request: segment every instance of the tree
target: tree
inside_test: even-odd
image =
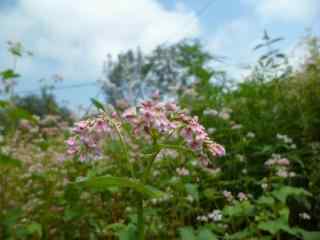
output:
[[[47,115],[57,115],[61,117],[63,119],[69,121],[71,120],[71,112],[65,107],[58,104],[54,95],[51,93],[45,88],[43,88],[40,95],[32,94],[24,96],[15,96],[14,101],[15,105],[20,108],[25,110],[32,114],[36,115],[42,118],[46,116]]]
[[[193,82],[195,78],[195,69],[199,67],[203,67],[212,59],[211,55],[204,51],[202,46],[199,42],[191,40],[185,40],[169,46],[165,45],[161,45],[154,49],[150,54],[143,54],[139,48],[135,51],[131,50],[118,55],[115,61],[110,55],[104,66],[104,78],[102,81],[102,87],[108,103],[115,104],[117,100],[122,99],[132,104],[136,103],[140,100],[149,97],[154,91],[158,91],[162,96],[169,97],[175,96],[183,87],[187,86]]]

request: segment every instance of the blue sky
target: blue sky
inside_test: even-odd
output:
[[[22,76],[19,82],[17,91],[37,89],[39,79],[46,79],[50,81],[55,74],[63,75],[64,81],[61,85],[67,85],[95,81],[101,77],[102,65],[106,55],[110,53],[114,55],[129,48],[135,48],[140,45],[143,51],[149,52],[157,45],[164,42],[174,42],[187,37],[200,38],[207,50],[214,54],[226,56],[226,64],[218,66],[227,70],[234,78],[240,78],[245,72],[240,66],[254,62],[256,56],[252,49],[262,36],[263,30],[267,29],[271,36],[286,38],[281,44],[283,51],[295,55],[297,60],[304,52],[294,47],[310,27],[315,34],[320,34],[320,5],[319,0],[212,0],[207,9],[200,14],[199,10],[208,5],[208,0],[186,0],[182,1],[164,0],[69,0],[0,0],[0,70],[11,66],[12,60],[7,57],[5,41],[9,40],[22,42],[25,48],[34,52],[34,56],[22,58],[18,63],[17,70]],[[88,105],[89,99],[97,94],[97,87],[90,87],[55,91],[59,101],[67,101],[71,106]]]

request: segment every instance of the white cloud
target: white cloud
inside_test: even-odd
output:
[[[17,6],[6,12],[0,12],[1,32],[0,41],[13,40],[21,41],[28,48],[35,52],[33,62],[22,68],[26,75],[37,72],[41,74],[49,74],[40,70],[44,67],[53,72],[58,72],[73,80],[86,79],[91,81],[98,77],[102,63],[107,53],[115,54],[130,48],[134,48],[140,45],[147,51],[167,40],[171,42],[187,37],[193,37],[198,35],[200,31],[199,22],[194,13],[180,7],[172,10],[167,9],[156,0],[40,0],[24,0],[18,2]],[[186,23],[189,31],[183,31]]]
[[[211,37],[210,37],[208,45],[209,49],[215,54],[222,55],[226,57],[225,63],[219,67],[226,69],[231,76],[236,79],[240,79],[248,73],[245,67],[253,62],[256,56],[255,52],[253,52],[253,48],[258,42],[261,36],[263,30],[258,28],[258,26],[247,18],[242,17],[233,20],[223,25],[215,31]]]
[[[284,22],[293,22],[305,24],[309,24],[313,22],[317,16],[319,18],[320,8],[320,4],[319,0],[258,0],[242,0],[246,3],[248,3],[252,6],[254,6],[255,11],[260,18],[265,22],[281,21]]]

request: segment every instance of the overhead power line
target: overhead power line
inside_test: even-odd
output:
[[[60,90],[71,89],[76,88],[80,88],[94,86],[98,85],[98,82],[84,82],[80,83],[72,84],[68,85],[58,86],[57,87],[55,86],[51,89],[49,89],[53,91]],[[26,90],[16,91],[17,94],[31,94],[37,92],[41,92],[42,89],[44,89],[40,87],[40,88],[30,90]]]

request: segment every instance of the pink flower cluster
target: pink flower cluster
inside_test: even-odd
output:
[[[129,137],[150,139],[150,137],[164,137],[164,139],[173,138],[177,139],[182,138],[188,147],[197,152],[199,157],[206,156],[205,152],[209,152],[212,156],[221,156],[225,155],[225,149],[220,145],[210,140],[203,126],[199,123],[197,118],[189,116],[185,112],[180,110],[173,102],[162,103],[155,99],[151,101],[145,101],[135,108],[130,108],[124,111],[120,117],[113,116],[109,119],[104,112],[104,115],[89,120],[78,122],[73,130],[74,135],[67,141],[68,149],[68,153],[74,155],[80,155],[84,161],[86,154],[96,155],[100,155],[100,143],[112,130],[114,126],[109,124],[111,118],[120,126],[119,131],[128,139]],[[129,123],[134,131],[128,135],[122,127],[122,123]]]
[[[295,173],[293,172],[289,172],[290,161],[288,159],[280,157],[282,156],[278,154],[273,154],[272,157],[265,162],[265,166],[276,170],[276,174],[277,176],[286,178],[287,177],[294,177],[295,175]]]
[[[289,160],[285,158],[283,158],[278,154],[273,154],[272,157],[265,162],[265,165],[270,167],[275,165],[282,166],[289,166],[290,164]]]
[[[154,101],[146,101],[141,103],[141,105],[138,109],[134,108],[130,108],[124,111],[122,115],[123,119],[127,120],[134,128],[134,134],[150,133],[152,129],[156,129],[159,133],[164,134],[169,132],[177,127],[174,122],[169,120],[170,115],[175,111],[176,111],[177,107],[174,103],[167,103],[165,104]]]
[[[111,128],[108,123],[107,119],[103,116],[101,116],[96,118],[88,120],[77,122],[72,130],[73,136],[69,138],[66,142],[68,147],[67,153],[71,155],[80,155],[80,161],[84,161],[88,159],[88,157],[96,157],[101,155],[101,151],[100,146],[101,140],[105,138],[111,132]]]
[[[212,141],[209,137],[203,126],[199,123],[197,118],[195,117],[191,117],[184,114],[186,113],[180,113],[179,118],[183,124],[184,125],[181,130],[180,134],[184,139],[188,146],[192,148],[194,150],[201,150],[205,148],[214,156],[224,156],[225,154],[225,150],[223,146]]]
[[[199,123],[197,118],[189,116],[184,112],[179,110],[177,106],[173,103],[163,103],[155,101],[144,101],[138,109],[132,108],[128,109],[123,113],[122,117],[132,124],[135,134],[143,132],[149,133],[153,128],[162,134],[169,134],[174,131],[185,140],[186,144],[193,150],[202,150],[206,149],[214,156],[221,156],[225,155],[225,149],[221,145],[214,142],[210,139],[204,127]]]

